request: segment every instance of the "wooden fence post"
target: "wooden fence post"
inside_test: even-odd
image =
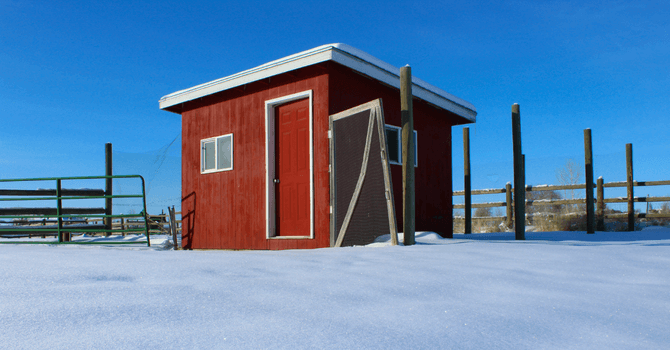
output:
[[[507,182],[506,185],[505,189],[506,193],[506,224],[507,228],[512,227],[513,222],[513,218],[512,191],[512,186],[510,182]]]
[[[414,152],[413,119],[412,82],[411,67],[408,65],[400,69],[400,88],[402,139],[402,157],[403,189],[403,223],[404,245],[411,245],[415,244],[415,175],[414,160],[415,156]]]
[[[635,231],[634,222],[634,197],[633,174],[633,163],[632,144],[628,143],[626,146],[626,167],[627,175],[626,179],[627,183],[628,217],[628,231]]]
[[[526,171],[525,154],[522,154],[522,162],[523,168],[522,172],[523,176],[523,192],[524,198],[523,202],[524,218],[524,233],[525,229],[526,219],[528,219],[525,214],[526,214],[527,210],[526,209],[526,204],[527,198],[526,198],[528,186],[526,182]],[[524,234],[524,240],[525,238],[525,233]]]
[[[586,205],[587,233],[591,234],[595,233],[594,202],[593,187],[593,165],[592,148],[591,129],[588,128],[584,130],[585,165],[586,197]]]
[[[597,221],[596,230],[601,231],[605,231],[604,220],[604,212],[605,208],[604,195],[604,181],[601,175],[597,180]]]
[[[514,167],[514,202],[515,238],[517,240],[525,240],[525,177],[523,173],[524,169],[522,150],[521,139],[520,114],[520,106],[516,103],[512,105],[512,129],[513,135]]]
[[[61,179],[57,179],[56,182],[57,212],[57,226],[58,242],[61,243],[65,242],[63,231],[63,221],[62,214],[63,216],[62,205],[62,199],[61,201],[62,193],[62,188]]]
[[[469,132],[469,128],[465,127],[463,130],[464,163],[464,184],[465,206],[465,224],[464,233],[469,235],[472,231],[472,215],[471,186],[470,163],[470,151]]]
[[[526,185],[526,176],[525,178],[526,173],[526,169],[525,164],[526,166],[525,159],[525,154],[523,154],[521,155],[522,159],[522,172],[521,172],[523,177],[522,180],[522,182],[524,190],[524,214],[525,212],[525,203]]]
[[[173,239],[174,247],[175,250],[179,250],[178,240],[177,237],[177,230],[176,215],[175,210],[173,205],[172,208],[168,207],[169,216],[170,228]]]
[[[112,143],[105,143],[105,176],[112,176]],[[107,215],[104,219],[105,230],[112,230],[112,218],[108,216],[112,214],[112,198],[105,198],[105,215]],[[105,196],[111,196],[113,191],[112,190],[112,178],[105,178]],[[111,236],[111,231],[106,231],[104,236]]]

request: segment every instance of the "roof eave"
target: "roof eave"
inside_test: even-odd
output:
[[[305,51],[235,74],[187,89],[164,96],[159,101],[159,108],[177,113],[181,110],[177,105],[202,97],[301,68],[331,60],[399,89],[399,69],[376,58],[364,52],[344,44],[329,44]],[[412,90],[414,96],[456,114],[470,122],[475,122],[477,113],[473,105],[417,78],[412,77],[413,86]]]

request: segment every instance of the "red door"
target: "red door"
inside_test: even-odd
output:
[[[276,236],[310,236],[310,190],[309,113],[309,99],[303,99],[278,106],[275,112],[276,140],[276,178],[275,182],[276,200]]]

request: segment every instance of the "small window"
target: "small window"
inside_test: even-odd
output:
[[[201,172],[204,173],[232,170],[233,168],[233,133],[221,136],[201,140]]]
[[[387,149],[390,164],[402,165],[402,136],[401,129],[402,128],[390,125],[385,126],[387,145]],[[417,133],[414,129],[414,154],[415,152],[414,163],[415,167],[419,166],[418,165],[418,156],[417,137]]]

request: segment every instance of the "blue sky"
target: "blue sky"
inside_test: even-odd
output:
[[[521,104],[523,147],[527,160],[527,181],[531,184],[556,183],[555,171],[568,157],[583,165],[583,128],[592,128],[596,175],[611,181],[625,180],[624,145],[633,142],[636,180],[670,180],[670,129],[667,125],[670,107],[670,4],[664,1],[505,1],[365,2],[168,1],[152,2],[0,1],[0,178],[84,175],[101,175],[104,171],[104,142],[113,142],[115,152],[152,153],[171,143],[180,132],[180,116],[158,109],[158,99],[166,94],[228,75],[325,43],[344,42],[398,67],[410,63],[414,75],[474,104],[478,111],[477,123],[471,126],[473,188],[501,187],[512,179],[511,104]],[[462,132],[460,127],[453,129],[454,189],[462,188]],[[659,194],[670,194],[670,189],[658,188]]]

